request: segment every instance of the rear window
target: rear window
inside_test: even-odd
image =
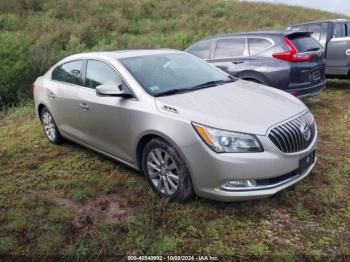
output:
[[[291,35],[293,36],[288,36],[288,39],[292,42],[295,47],[300,53],[312,51],[316,51],[322,48],[322,47],[318,41],[317,41],[312,37],[305,35]]]
[[[80,81],[82,65],[83,64],[82,60],[75,60],[77,61],[68,62],[55,68],[52,73],[52,80],[78,85],[82,84],[81,83]]]

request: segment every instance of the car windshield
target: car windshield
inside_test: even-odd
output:
[[[119,60],[134,77],[145,90],[147,92],[153,96],[158,96],[176,94],[219,85],[228,82],[234,81],[235,80],[221,71],[201,60],[190,55],[181,53],[177,54],[163,54],[142,56],[125,58]]]

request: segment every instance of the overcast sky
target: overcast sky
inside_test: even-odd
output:
[[[324,10],[326,11],[333,12],[350,16],[350,0],[243,0],[246,1],[264,2],[277,3],[281,3],[291,5],[298,5],[302,6],[307,7]]]

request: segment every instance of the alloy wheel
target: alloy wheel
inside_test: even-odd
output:
[[[52,117],[49,112],[48,113],[47,111],[43,113],[42,120],[45,132],[48,138],[52,141],[54,141],[56,137],[56,128]]]
[[[147,159],[147,167],[148,173],[154,186],[163,194],[170,196],[176,192],[179,186],[179,181],[178,168],[176,164],[174,159],[165,151],[159,148],[155,148],[149,152]]]

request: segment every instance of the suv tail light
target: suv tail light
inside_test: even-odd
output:
[[[299,53],[295,46],[293,44],[287,37],[283,36],[282,35],[282,39],[289,49],[287,52],[275,53],[272,55],[274,58],[290,62],[304,62],[312,60],[313,56],[313,54],[307,54]]]

